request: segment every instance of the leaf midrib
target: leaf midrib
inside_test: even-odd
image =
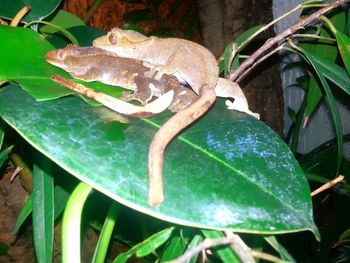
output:
[[[196,144],[185,138],[181,135],[180,134],[177,138],[177,139],[199,151],[206,155],[210,158],[218,162],[231,170],[244,178],[252,184],[256,186],[260,189],[265,193],[282,204],[282,206],[286,207],[290,209],[296,213],[294,214],[299,216],[299,212],[293,207],[289,204],[287,204],[265,188],[260,185],[254,181],[248,176],[231,165],[217,156],[207,151],[197,144]],[[159,129],[162,126],[148,119],[142,118],[141,120],[149,124],[154,127]],[[309,225],[307,221],[306,221],[304,217],[302,217],[302,221],[308,225]],[[297,219],[301,217],[297,216]]]

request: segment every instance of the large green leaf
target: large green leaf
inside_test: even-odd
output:
[[[2,44],[0,56],[0,82],[8,80],[19,84],[25,90],[38,100],[45,100],[57,98],[71,94],[75,94],[74,92],[55,83],[51,79],[52,75],[58,74],[71,79],[71,77],[62,70],[51,65],[45,61],[44,56],[47,51],[55,48],[41,36],[32,30],[24,28],[16,28],[0,25],[0,39],[7,39],[6,43]],[[121,89],[98,83],[90,83],[89,86],[116,97],[120,96],[122,91]]]
[[[30,12],[24,17],[23,21],[28,22],[35,20],[40,20],[51,14],[57,7],[60,4],[61,0],[5,0],[1,0],[0,9],[0,17],[4,17],[10,19],[11,19],[16,15],[18,11],[25,6],[30,6],[31,8]]]
[[[150,119],[132,119],[129,124],[108,121],[94,108],[75,97],[67,97],[51,101],[37,102],[30,96],[15,86],[10,86],[0,90],[0,114],[4,120],[16,130],[32,145],[73,175],[119,202],[147,214],[172,222],[191,226],[218,229],[231,229],[239,232],[262,233],[277,233],[310,230],[317,234],[317,229],[313,223],[309,188],[301,169],[282,140],[261,122],[250,116],[239,112],[226,110],[223,101],[218,101],[214,109],[177,139],[173,141],[166,151],[164,169],[165,200],[159,208],[153,208],[149,206],[146,199],[148,187],[147,168],[147,159],[149,144],[157,128],[170,115],[166,114]]]

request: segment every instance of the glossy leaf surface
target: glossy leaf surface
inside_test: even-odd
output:
[[[17,87],[11,86],[0,90],[0,115],[32,145],[74,176],[121,203],[144,213],[172,222],[192,226],[216,229],[230,229],[241,232],[262,233],[277,233],[310,230],[317,234],[317,229],[313,223],[309,188],[301,170],[285,144],[263,123],[248,115],[234,111],[226,110],[223,101],[219,100],[214,108],[200,121],[171,143],[166,152],[164,166],[164,174],[165,202],[158,208],[150,208],[146,199],[148,189],[147,160],[149,144],[157,128],[170,116],[166,114],[150,119],[133,119],[127,124],[107,120],[94,108],[75,97],[67,97],[52,101],[38,102]]]

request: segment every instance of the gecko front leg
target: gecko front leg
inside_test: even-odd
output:
[[[52,80],[78,93],[86,96],[93,99],[98,102],[111,109],[117,112],[128,116],[135,117],[148,117],[156,115],[167,109],[171,104],[173,100],[174,92],[172,89],[159,98],[152,102],[143,106],[137,106],[129,103],[122,100],[117,99],[113,97],[103,93],[87,87],[82,84],[75,83],[58,75],[53,75]]]

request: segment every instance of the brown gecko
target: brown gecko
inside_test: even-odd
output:
[[[99,81],[106,84],[122,87],[134,91],[134,94],[124,94],[123,101],[136,100],[142,103],[143,107],[137,107],[122,104],[112,108],[121,113],[134,117],[149,117],[154,115],[167,108],[175,112],[182,110],[197,99],[197,95],[192,91],[180,85],[176,77],[164,74],[160,80],[154,79],[143,75],[150,70],[142,64],[142,62],[132,59],[116,57],[115,55],[100,49],[93,47],[78,47],[70,45],[65,48],[50,51],[46,53],[45,58],[48,62],[68,72],[72,77],[89,82],[94,81]],[[57,76],[52,79],[61,84],[96,100],[103,103],[105,97],[114,101],[116,100],[105,94],[99,93],[83,85],[74,83]],[[174,92],[174,96],[170,106],[168,102],[168,96],[152,103],[147,103],[155,96],[160,97],[172,90]],[[129,106],[135,108],[135,110],[128,110]],[[159,106],[162,102],[164,105]],[[157,110],[152,108],[158,107]]]

